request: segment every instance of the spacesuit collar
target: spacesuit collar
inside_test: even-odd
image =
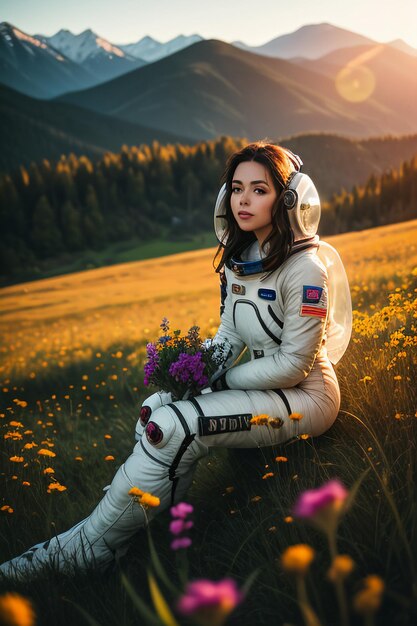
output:
[[[238,276],[247,276],[265,272],[264,263],[269,257],[261,258],[259,252],[259,247],[257,253],[258,258],[246,260],[244,261],[239,258],[232,257],[227,264],[230,269]],[[287,258],[299,252],[310,248],[319,246],[319,236],[315,234],[315,236],[298,241],[293,244],[290,252]]]

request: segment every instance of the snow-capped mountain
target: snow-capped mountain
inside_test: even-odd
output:
[[[59,50],[74,62],[82,64],[88,59],[94,56],[101,55],[111,59],[114,58],[125,59],[130,61],[134,61],[141,57],[131,55],[95,33],[91,29],[87,29],[78,35],[73,34],[70,30],[62,29],[49,38],[41,35],[34,35],[39,39],[46,42],[50,45]]]
[[[77,64],[47,43],[27,33],[7,22],[2,22],[0,26],[0,82],[10,87],[34,97],[47,98],[56,96],[68,91],[87,87],[97,83],[96,79],[84,68]]]
[[[77,35],[75,35],[68,30],[62,29],[49,38],[41,35],[35,35],[39,40],[47,43],[60,51],[73,61],[86,69],[90,72],[97,78],[97,82],[103,82],[144,65],[145,61],[128,53],[95,33],[90,28]]]
[[[121,45],[117,46],[121,49],[137,58],[143,59],[148,62],[152,62],[160,59],[174,53],[203,39],[200,35],[195,34],[188,36],[180,35],[165,43],[162,43],[149,36],[145,36],[137,42],[132,44]]]

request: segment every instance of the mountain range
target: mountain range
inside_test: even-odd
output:
[[[164,44],[147,35],[134,43],[119,45],[111,42],[89,29],[77,35],[66,29],[62,29],[52,36],[29,34],[6,21],[0,24],[0,82],[31,96],[42,98],[51,98],[71,91],[96,85],[173,54],[204,39],[198,34],[189,36],[179,35]],[[378,45],[374,40],[327,23],[305,25],[292,33],[282,35],[260,46],[250,46],[242,42],[232,42],[234,46],[258,55],[303,62],[307,60],[318,59],[336,50],[364,45]],[[401,40],[395,40],[388,45],[416,57],[417,51]]]
[[[326,56],[324,73],[321,59],[309,62],[309,68],[286,60],[257,55],[218,40],[204,40],[160,60],[100,85],[61,96],[57,101],[66,102],[128,121],[176,132],[193,140],[213,138],[219,135],[226,134],[254,139],[265,136],[275,139],[279,136],[311,131],[324,131],[359,137],[392,133],[409,133],[417,131],[417,58],[383,44],[360,46],[358,56],[355,47],[330,53]],[[336,76],[342,63],[354,65],[356,61],[371,77],[374,84],[372,92],[361,102],[351,103],[338,89]],[[359,89],[354,82],[362,80],[353,69],[351,78],[347,77],[341,87],[354,92]],[[367,59],[362,66],[359,58]]]
[[[28,34],[5,22],[0,25],[0,60],[1,108],[0,127],[5,141],[0,160],[2,170],[42,158],[56,159],[63,152],[73,151],[77,154],[99,155],[108,150],[118,151],[122,144],[132,145],[151,141],[193,143],[226,135],[253,139],[266,138],[275,141],[283,137],[332,132],[348,139],[417,133],[417,56],[404,43],[380,44],[355,33],[326,24],[309,25],[253,49],[239,42],[234,45],[218,40],[204,40],[198,35],[180,36],[164,45],[147,36],[135,44],[114,45],[88,30],[77,36],[63,29],[51,37]]]

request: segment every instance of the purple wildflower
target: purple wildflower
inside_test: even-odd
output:
[[[190,504],[185,502],[181,502],[176,505],[171,507],[170,512],[171,512],[171,516],[175,518],[185,519],[189,514],[193,513],[193,506]]]
[[[146,347],[147,356],[148,360],[144,367],[144,385],[148,385],[150,381],[152,376],[157,368],[159,364],[159,357],[158,352],[156,346],[152,343],[148,343]]]
[[[203,626],[221,626],[230,612],[243,600],[244,596],[233,579],[227,578],[218,582],[205,579],[198,580],[188,583],[184,594],[180,599],[177,605],[178,610],[182,615],[192,616],[195,621]]]
[[[172,541],[170,546],[172,550],[186,549],[192,545],[192,541],[191,538],[187,537],[181,537],[177,538]]]
[[[161,322],[160,327],[163,331],[163,332],[167,333],[169,329],[169,320],[165,317],[162,318],[162,324]]]
[[[294,507],[294,513],[297,517],[306,518],[313,518],[322,511],[323,508],[331,506],[338,509],[348,496],[348,492],[342,483],[337,479],[333,479],[316,489],[308,490],[299,495]]]
[[[171,533],[174,535],[178,535],[187,530],[191,529],[193,526],[193,522],[191,521],[185,521],[182,519],[174,519],[170,524],[169,528]]]
[[[186,353],[180,353],[178,360],[170,365],[169,370],[169,374],[174,378],[184,383],[186,383],[192,380],[200,387],[205,386],[208,382],[208,378],[203,373],[205,368],[205,364],[202,360],[202,354],[199,352],[193,355]]]

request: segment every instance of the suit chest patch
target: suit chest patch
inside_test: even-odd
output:
[[[242,285],[232,283],[232,293],[234,294],[241,295],[245,295],[246,291],[246,288]]]
[[[271,289],[259,289],[258,292],[258,296],[262,299],[270,301],[275,301],[276,299],[276,291]]]

